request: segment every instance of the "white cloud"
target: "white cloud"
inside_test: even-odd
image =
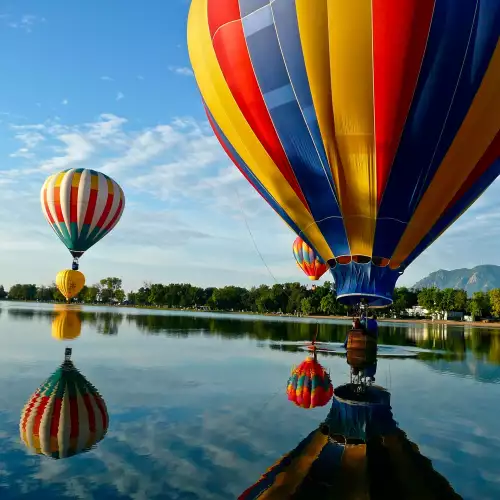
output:
[[[119,101],[121,100],[126,96],[122,93],[124,92],[118,92],[116,96],[116,100]]]
[[[181,76],[193,76],[194,74],[191,68],[187,67],[169,66],[169,70],[174,73]]]
[[[113,81],[115,80],[111,77],[107,76],[101,76],[100,79],[104,81]]]
[[[69,103],[68,99],[62,99],[64,100],[60,103],[63,105],[67,105]]]
[[[43,17],[40,17],[35,15],[25,14],[19,19],[9,20],[8,25],[10,28],[17,29],[22,29],[27,33],[31,33],[33,28],[35,24],[43,23],[47,20]],[[4,19],[11,19],[11,15],[5,15]]]
[[[33,154],[31,150],[37,146],[37,145],[45,140],[45,137],[40,133],[36,131],[31,130],[27,130],[27,131],[16,134],[15,138],[23,143],[23,147],[22,147],[15,152],[10,154],[10,157],[16,158],[33,158]]]
[[[54,157],[44,162],[39,166],[40,170],[47,172],[52,172],[71,167],[88,159],[94,150],[93,146],[83,135],[76,133],[66,133],[57,136],[57,139],[64,144],[64,147],[59,148],[64,154],[61,156]]]

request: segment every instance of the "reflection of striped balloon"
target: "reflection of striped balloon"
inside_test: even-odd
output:
[[[309,357],[298,366],[294,368],[288,381],[287,388],[288,399],[293,402],[298,406],[305,408],[312,408],[326,405],[333,395],[333,387],[329,376],[325,369],[312,357]]]
[[[41,200],[42,210],[48,222],[61,240],[75,257],[81,256],[84,252],[110,232],[118,222],[123,212],[125,204],[124,194],[120,186],[113,180],[104,174],[93,170],[80,168],[66,170],[52,175],[47,178],[41,190]]]
[[[317,280],[327,271],[329,267],[313,249],[309,246],[298,236],[293,243],[293,251],[297,264],[311,280]]]
[[[105,436],[108,426],[109,419],[105,403],[95,387],[86,380],[73,365],[68,356],[64,363],[39,387],[26,404],[22,412],[20,423],[20,432],[23,442],[32,450],[38,454],[42,454],[58,459],[72,456],[87,451]]]

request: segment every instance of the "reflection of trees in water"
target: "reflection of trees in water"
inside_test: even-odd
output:
[[[83,311],[76,309],[83,324],[87,323],[99,333],[105,335],[117,335],[124,319],[145,334],[185,337],[195,335],[214,335],[228,339],[244,337],[262,340],[285,341],[310,341],[318,330],[318,340],[324,342],[343,342],[350,323],[341,324],[268,320],[259,319],[251,320],[234,317],[215,317],[192,315],[118,313],[106,311]],[[465,328],[440,324],[426,323],[415,325],[385,325],[379,327],[379,344],[398,346],[412,346],[430,350],[446,351],[439,358],[464,359],[466,351],[471,351],[477,358],[491,363],[500,364],[500,331],[484,328]],[[24,308],[8,308],[9,319],[18,320],[33,320],[46,318],[50,322],[61,310],[40,310]],[[432,355],[423,353],[419,356],[432,360]]]

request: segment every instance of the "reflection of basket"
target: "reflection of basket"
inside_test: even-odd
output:
[[[377,342],[376,338],[366,334],[360,329],[353,329],[348,332],[347,345],[347,349],[363,349],[363,350],[367,349],[376,350],[377,346]]]
[[[376,363],[376,350],[371,347],[367,349],[347,349],[347,362],[351,367],[356,368],[360,370],[373,365]]]

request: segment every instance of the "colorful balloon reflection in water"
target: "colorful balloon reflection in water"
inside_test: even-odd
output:
[[[58,340],[73,340],[79,337],[81,333],[81,327],[82,325],[79,310],[74,310],[64,307],[55,307],[56,315],[52,322],[52,337]]]
[[[316,358],[316,351],[314,355],[305,359],[299,366],[293,368],[287,386],[287,391],[288,399],[298,406],[307,409],[326,405],[332,397],[333,393],[333,387],[329,375]]]
[[[88,451],[104,438],[108,428],[109,418],[105,402],[96,389],[76,368],[70,359],[71,349],[67,347],[64,362],[37,390],[27,402],[22,412],[20,422],[20,434],[22,440],[28,448],[38,454],[42,454],[56,459],[65,458]]]
[[[354,499],[396,498],[401,499],[457,500],[461,498],[453,489],[449,482],[434,469],[430,460],[421,454],[418,448],[397,425],[391,410],[390,393],[382,387],[369,386],[362,395],[352,383],[336,387],[332,406],[326,419],[291,451],[276,462],[252,485],[239,496],[238,500],[275,499],[321,499],[325,498]]]

